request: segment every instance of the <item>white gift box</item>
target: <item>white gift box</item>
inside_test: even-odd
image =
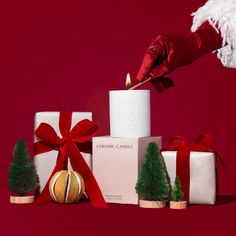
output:
[[[161,149],[162,137],[151,137],[129,138],[117,138],[106,136],[103,137],[93,137],[93,173],[98,182],[106,202],[111,203],[138,204],[138,195],[136,194],[135,187],[142,164],[147,146],[150,142],[156,142]]]
[[[217,187],[216,178],[216,158],[214,153],[210,152],[200,152],[192,151],[190,154],[190,178],[189,199],[189,203],[194,204],[209,204],[213,205],[216,201],[216,191]],[[176,175],[176,161],[177,151],[163,151],[162,153],[171,182],[172,186],[173,186]]]
[[[42,191],[48,180],[56,164],[58,153],[58,151],[54,150],[48,152],[40,154],[34,156],[34,161],[39,178],[40,184],[40,190]],[[61,135],[59,129],[59,116],[60,112],[39,112],[35,114],[35,118],[34,129],[36,130],[41,123],[46,123],[52,126],[56,132],[59,137],[61,137]],[[92,121],[92,113],[90,112],[73,112],[72,115],[72,120],[71,129],[80,121],[84,119],[87,119]],[[91,154],[81,153],[89,167],[92,169],[92,165]],[[68,161],[68,169],[72,169],[70,163],[70,161]],[[36,143],[37,141],[36,136],[34,140]]]

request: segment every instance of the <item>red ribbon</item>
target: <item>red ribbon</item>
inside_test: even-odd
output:
[[[60,112],[59,121],[59,125],[60,131],[62,138],[59,137],[56,132],[49,124],[45,123],[41,123],[34,133],[39,141],[35,143],[34,147],[35,155],[47,152],[53,150],[58,150],[57,162],[55,167],[45,187],[40,195],[35,202],[37,204],[51,201],[51,197],[49,191],[49,184],[50,180],[54,174],[58,171],[67,169],[68,157],[74,170],[80,173],[83,179],[85,184],[86,192],[91,202],[94,207],[99,207],[103,208],[108,207],[103,197],[100,189],[91,171],[80,152],[80,150],[84,152],[91,153],[91,148],[89,151],[90,142],[89,140],[96,134],[97,130],[97,126],[92,122],[86,119],[79,122],[71,129],[72,117],[72,112]]]
[[[179,136],[172,137],[169,141],[169,145],[168,147],[161,150],[161,152],[164,151],[177,151],[176,164],[176,175],[180,177],[179,178],[181,182],[182,188],[183,193],[184,191],[184,200],[189,201],[189,197],[190,177],[190,152],[192,151],[207,152],[213,152],[216,154],[211,148],[212,139],[212,135],[208,134],[204,134],[199,136],[193,144],[187,145],[185,139]],[[224,165],[224,164],[221,158],[219,158],[222,164]]]

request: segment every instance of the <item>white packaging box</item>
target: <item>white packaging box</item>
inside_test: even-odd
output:
[[[37,155],[34,156],[34,161],[39,178],[40,184],[40,190],[42,191],[48,180],[56,164],[58,153],[58,151],[54,150],[49,152],[48,152]],[[47,123],[52,126],[55,130],[58,136],[61,137],[61,135],[59,129],[59,116],[60,112],[39,112],[35,114],[35,118],[34,129],[36,130],[41,123]],[[92,113],[90,112],[73,112],[72,115],[72,121],[71,130],[75,125],[75,124],[84,119],[87,119],[92,121]],[[91,154],[87,154],[81,152],[81,153],[91,170],[92,168],[92,159]],[[71,170],[72,168],[71,169],[70,161],[68,161],[68,169]],[[36,136],[35,138],[34,142],[37,142]]]
[[[217,187],[216,178],[216,161],[215,154],[211,152],[198,152],[192,151],[190,154],[190,178],[189,199],[189,203],[194,204],[211,204],[209,205],[215,204],[216,200],[216,191]],[[173,186],[176,174],[176,159],[177,151],[163,151],[162,154],[171,182],[172,186]]]
[[[150,142],[154,142],[158,144],[159,148],[161,148],[162,142],[162,137],[151,137],[129,138],[116,138],[108,136],[101,137],[93,137],[93,173],[100,187],[106,202],[111,203],[134,204],[138,204],[138,195],[136,194],[135,187],[142,164],[147,146]]]

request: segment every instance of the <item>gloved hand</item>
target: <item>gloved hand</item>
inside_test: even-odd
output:
[[[173,87],[173,82],[170,82],[170,79],[165,78],[164,76],[169,73],[180,67],[191,63],[200,57],[209,52],[219,49],[222,45],[222,39],[220,34],[212,27],[208,21],[199,27],[199,29],[195,32],[191,33],[186,36],[159,35],[153,39],[144,56],[143,62],[137,75],[137,80],[142,81],[150,77],[155,80],[150,80],[156,88],[162,87],[161,91],[165,88]]]

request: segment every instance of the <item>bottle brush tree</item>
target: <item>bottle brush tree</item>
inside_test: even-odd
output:
[[[181,184],[180,180],[178,176],[176,176],[175,179],[174,184],[171,195],[172,201],[173,201],[177,202],[182,201],[184,195],[182,191]]]
[[[16,144],[13,153],[13,157],[14,157],[10,165],[9,170],[8,186],[13,192],[21,196],[23,196],[27,193],[33,190],[38,186],[36,169],[34,164],[33,161],[31,161],[27,147],[27,146],[24,140],[18,140]]]
[[[162,158],[158,148],[157,144],[153,142],[150,142],[147,148],[141,170],[135,189],[138,194],[142,200],[157,201],[159,201],[168,200],[170,196],[170,185],[168,176],[164,162],[163,158]]]

